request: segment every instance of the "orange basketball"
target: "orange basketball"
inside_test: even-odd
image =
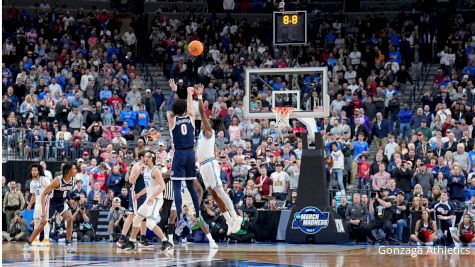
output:
[[[188,50],[191,55],[196,57],[202,54],[202,53],[204,49],[204,45],[199,41],[195,40],[196,41],[192,41],[188,46]]]

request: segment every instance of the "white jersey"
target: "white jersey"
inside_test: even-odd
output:
[[[41,196],[41,194],[46,187],[51,183],[51,180],[45,176],[39,176],[41,177],[37,180],[33,179],[30,183],[30,193],[35,194],[36,198],[36,201],[39,201],[39,199]]]
[[[41,201],[41,195],[44,189],[51,183],[51,179],[45,176],[39,176],[41,177],[37,180],[33,179],[30,183],[30,193],[35,195],[36,200],[35,201],[35,206],[33,216],[34,220],[40,218],[42,213],[41,206],[42,206]],[[48,204],[46,204],[46,207],[48,207]],[[48,213],[48,208],[47,211]]]
[[[202,162],[215,157],[215,134],[214,130],[212,130],[212,134],[210,138],[207,138],[204,134],[204,133],[203,129],[200,133],[197,146],[197,152],[199,161]]]
[[[143,174],[144,181],[147,194],[147,196],[151,196],[153,194],[159,189],[159,185],[158,182],[156,182],[152,176],[152,172],[155,168],[159,168],[156,166],[154,166],[150,169],[147,167],[144,169]],[[155,197],[162,199],[163,197],[163,191],[159,196]]]

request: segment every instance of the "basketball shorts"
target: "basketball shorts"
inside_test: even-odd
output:
[[[200,166],[200,173],[203,180],[204,186],[205,184],[206,189],[209,188],[215,189],[216,188],[222,187],[222,183],[220,177],[220,169],[219,164],[217,160],[213,159],[213,160],[206,162]]]
[[[137,200],[133,201],[131,196],[137,194],[133,191],[131,191],[131,192],[129,195],[129,204],[128,211],[131,213],[137,214],[137,211],[140,206],[144,203],[146,199],[146,195],[144,195],[138,198]]]
[[[197,174],[195,164],[196,161],[195,156],[195,151],[191,148],[192,149],[180,150],[175,150],[172,162],[171,175],[171,180],[192,180],[196,178]]]
[[[145,201],[138,209],[136,213],[140,216],[147,219],[151,219],[156,221],[158,223],[160,220],[160,209],[161,209],[164,202],[165,201],[161,198],[156,198],[153,204],[149,206]]]
[[[33,215],[33,219],[40,219],[42,214],[41,205],[40,203],[35,203],[34,211]],[[48,204],[49,206],[49,199],[48,202],[45,204],[47,205],[46,209],[46,213],[49,213],[48,208],[49,210]]]
[[[50,203],[48,207],[47,205],[47,211],[49,208],[49,215],[48,219],[54,219],[54,217],[57,214],[63,215],[63,213],[69,210],[70,210],[69,205],[65,202],[63,203]]]

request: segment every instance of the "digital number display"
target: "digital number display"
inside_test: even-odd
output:
[[[274,44],[279,45],[301,45],[307,43],[307,20],[306,11],[293,11],[289,12],[274,12]]]

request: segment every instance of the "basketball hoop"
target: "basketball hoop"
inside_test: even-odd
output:
[[[282,132],[285,128],[289,127],[290,129],[289,118],[294,109],[293,107],[287,107],[283,106],[285,107],[273,107],[272,110],[276,118],[276,127],[278,127]]]

